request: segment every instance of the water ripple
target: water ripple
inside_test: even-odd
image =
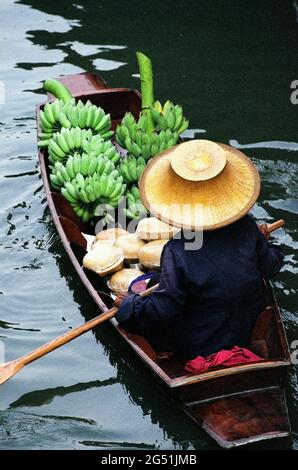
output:
[[[230,139],[229,143],[230,145],[240,149],[259,148],[278,149],[282,149],[292,151],[298,151],[298,143],[294,142],[278,141],[269,141],[253,143],[244,144],[240,144],[237,140],[233,139]]]

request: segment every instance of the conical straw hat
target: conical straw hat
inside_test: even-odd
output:
[[[195,140],[181,144],[162,153],[150,160],[143,173],[140,182],[140,192],[142,201],[151,214],[170,225],[191,230],[212,230],[228,225],[244,216],[251,208],[257,199],[260,188],[260,179],[257,169],[250,160],[240,151],[232,147],[203,140]]]

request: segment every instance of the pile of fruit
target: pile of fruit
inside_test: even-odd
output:
[[[107,210],[111,207],[117,207],[119,201],[125,192],[126,186],[117,168],[121,157],[109,138],[114,134],[111,130],[111,117],[100,108],[87,101],[85,105],[81,100],[77,104],[69,91],[63,84],[54,80],[47,80],[43,87],[57,98],[54,102],[46,104],[40,115],[40,125],[41,131],[40,135],[39,146],[48,150],[50,166],[50,180],[53,188],[60,191],[70,203],[74,211],[85,223],[94,217],[99,204],[106,206]]]
[[[106,211],[101,210],[100,215],[108,221],[110,208],[116,208],[122,198],[126,195],[126,207],[124,211],[128,218],[133,219],[145,216],[147,212],[140,199],[138,183],[142,173],[149,159],[176,144],[180,135],[189,125],[184,117],[182,107],[167,101],[163,107],[159,101],[154,101],[153,90],[153,81],[151,61],[141,53],[137,53],[142,87],[142,111],[137,121],[131,113],[126,113],[116,130],[115,137],[118,144],[127,151],[127,156],[121,157],[112,142],[111,117],[101,108],[89,102],[75,101],[69,90],[60,82],[48,79],[44,84],[44,89],[53,94],[56,99],[52,102],[45,105],[39,116],[40,131],[39,138],[39,146],[48,150],[50,169],[50,180],[53,188],[60,191],[69,202],[78,216],[86,223],[98,215],[98,206],[106,207]]]

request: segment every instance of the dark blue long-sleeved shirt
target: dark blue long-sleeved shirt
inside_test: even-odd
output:
[[[252,328],[261,308],[261,282],[263,277],[269,278],[278,273],[283,263],[283,256],[280,250],[270,244],[259,230],[251,216],[247,215],[238,221],[226,227],[212,231],[204,232],[202,248],[195,250],[185,250],[185,239],[172,239],[165,245],[162,255],[159,288],[149,297],[142,298],[138,295],[131,295],[124,299],[116,317],[119,323],[129,330],[142,335],[148,339],[152,345],[160,350],[171,351],[186,359],[194,358],[198,355],[206,356],[220,350],[230,348],[235,345],[246,346]]]

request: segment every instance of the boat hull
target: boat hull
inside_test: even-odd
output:
[[[286,403],[284,396],[284,383],[286,370],[290,363],[289,351],[279,309],[269,283],[265,281],[266,305],[257,322],[252,335],[251,346],[267,359],[263,362],[220,369],[198,375],[185,373],[183,361],[157,353],[144,338],[128,333],[119,327],[115,319],[110,320],[116,330],[149,369],[155,378],[186,413],[222,446],[228,448],[261,440],[287,436],[290,432]],[[82,260],[86,250],[86,241],[81,232],[90,233],[92,228],[82,223],[74,213],[71,207],[61,194],[51,190],[49,182],[48,159],[46,151],[39,151],[39,159],[40,169],[50,211],[60,238],[78,275],[101,312],[106,310],[112,305],[107,287],[100,277],[82,268]],[[89,73],[59,78],[70,88],[76,98],[85,101],[89,100],[111,113],[113,128],[120,122],[125,112],[130,111],[137,117],[141,109],[140,94],[136,91],[123,88],[109,89],[99,76]],[[39,126],[38,116],[41,105],[37,107],[37,125]]]

